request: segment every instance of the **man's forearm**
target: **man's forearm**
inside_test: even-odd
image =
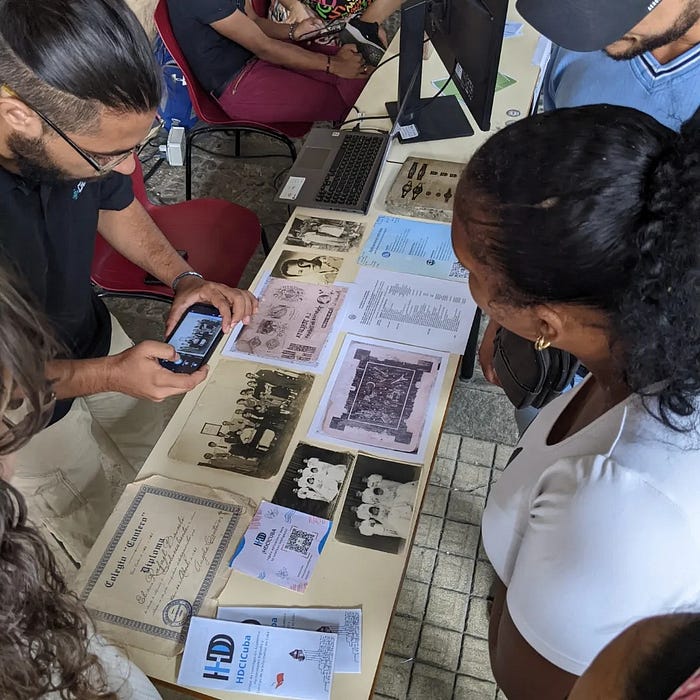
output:
[[[112,390],[111,381],[111,364],[109,356],[91,359],[77,360],[55,360],[50,362],[47,367],[47,376],[58,399],[65,399],[89,395]]]
[[[325,71],[328,64],[328,56],[305,49],[290,43],[279,41],[273,41],[257,54],[258,58],[262,59],[274,64],[297,70],[312,70]],[[288,25],[277,25],[280,26],[290,26]]]
[[[101,210],[98,227],[101,235],[108,241],[111,246],[125,257],[169,286],[177,275],[192,268],[175,250],[138,201],[134,200],[126,209],[119,211]]]

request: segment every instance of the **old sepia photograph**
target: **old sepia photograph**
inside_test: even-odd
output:
[[[299,442],[294,452],[272,500],[273,503],[332,521],[344,483],[354,459],[354,454],[334,451]]]
[[[365,231],[365,225],[360,222],[304,216],[296,216],[293,221],[285,239],[287,245],[321,249],[339,252],[347,252],[357,247],[361,241]]]
[[[439,371],[447,358],[446,354],[430,351],[422,351],[390,342],[347,336],[340,353],[312,426],[312,433],[324,439],[354,443],[395,453],[399,459],[406,459],[408,455],[420,456],[430,424],[428,419],[434,395],[440,384],[438,377],[444,375]]]
[[[169,453],[172,458],[188,463],[233,471],[257,478],[269,478],[278,472],[313,381],[312,375],[276,369],[250,362],[221,360],[213,372],[212,378],[197,402]]]
[[[277,262],[271,273],[272,276],[283,279],[315,284],[330,284],[334,282],[343,263],[343,258],[326,255],[318,255],[314,256],[302,251],[283,250],[280,254]]]
[[[361,454],[357,457],[335,535],[337,540],[345,543],[391,553],[400,553],[410,535],[420,476],[420,467],[392,462]]]

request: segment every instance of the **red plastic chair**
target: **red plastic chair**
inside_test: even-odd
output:
[[[191,165],[193,144],[200,136],[211,133],[231,132],[235,133],[235,156],[240,156],[240,132],[259,133],[283,142],[288,148],[292,162],[296,159],[296,148],[290,139],[304,136],[310,129],[313,124],[295,122],[267,124],[252,121],[234,120],[227,115],[212,95],[205,91],[193,74],[175,38],[171,25],[166,0],[159,0],[154,13],[155,24],[166,47],[182,71],[187,82],[188,91],[196,114],[203,121],[211,125],[192,129],[187,135],[185,161],[186,171],[185,196],[187,200],[191,199]],[[261,8],[256,2],[256,12]]]
[[[136,158],[136,168],[132,176],[135,195],[175,249],[186,251],[189,264],[207,279],[236,287],[245,268],[260,242],[263,231],[257,216],[251,210],[225,200],[209,198],[198,199],[169,205],[154,205],[147,197],[140,162]],[[167,301],[172,300],[173,292],[169,287],[161,284],[146,284],[146,272],[115,251],[98,233],[96,238],[91,273],[92,282],[96,285],[100,296],[130,296]]]

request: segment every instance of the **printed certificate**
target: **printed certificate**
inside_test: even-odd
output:
[[[227,491],[154,476],[128,486],[92,550],[76,581],[76,589],[90,611],[99,629],[116,642],[137,647],[172,657],[181,651],[190,617],[199,614],[213,614],[216,609],[215,600],[229,576],[228,561],[242,532],[252,516],[252,505],[247,499]]]

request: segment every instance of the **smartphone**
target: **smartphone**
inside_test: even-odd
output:
[[[161,359],[159,361],[164,368],[177,373],[193,373],[208,361],[223,335],[222,328],[222,318],[216,307],[206,304],[195,304],[186,311],[171,334],[166,338],[166,342],[174,346],[179,355],[179,361],[175,362]]]

